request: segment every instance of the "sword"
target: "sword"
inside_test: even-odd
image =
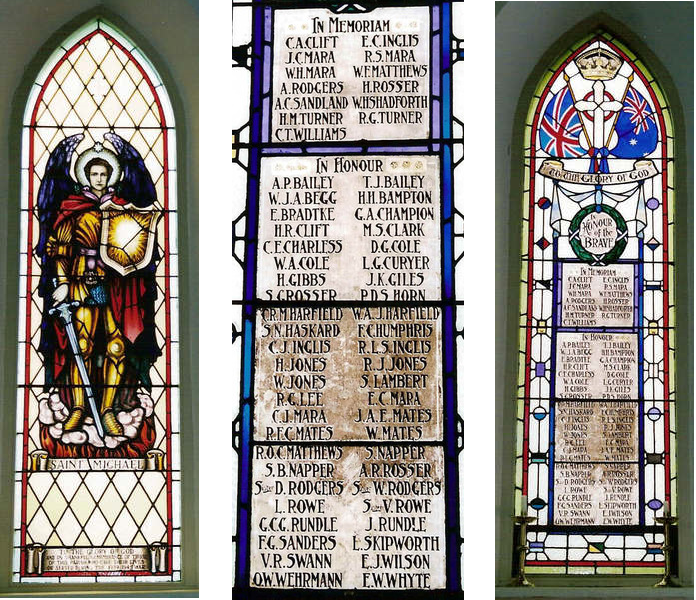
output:
[[[66,300],[48,310],[49,315],[57,314],[58,317],[63,326],[69,341],[73,356],[80,375],[93,419],[100,439],[104,440],[104,430],[96,406],[94,396],[85,364],[79,346],[72,319],[71,310],[81,305],[76,301],[70,302]],[[54,279],[54,285],[58,283]]]

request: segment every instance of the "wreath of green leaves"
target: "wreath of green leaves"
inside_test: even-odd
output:
[[[611,207],[603,205],[593,205],[595,204],[583,208],[576,213],[571,222],[569,230],[569,237],[570,245],[577,257],[591,265],[596,266],[603,266],[616,262],[622,254],[627,244],[628,237],[626,222],[618,211]],[[593,254],[583,247],[580,241],[579,230],[581,222],[585,217],[594,212],[603,212],[610,216],[616,224],[618,236],[615,245],[608,252],[601,254]]]

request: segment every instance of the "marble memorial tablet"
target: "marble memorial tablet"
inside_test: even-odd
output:
[[[622,333],[580,333],[558,332],[557,337],[557,351],[556,394],[557,398],[582,399],[607,399],[636,400],[638,391],[638,339],[636,334]]]
[[[629,264],[618,264],[602,267],[594,267],[580,263],[564,263],[563,268],[562,290],[563,301],[561,309],[561,325],[565,327],[629,327],[633,325],[636,311],[637,296],[635,289],[634,266]]]
[[[639,494],[638,465],[617,463],[570,463],[557,466],[554,473],[555,495],[555,523],[559,525],[573,525],[577,526],[598,525],[610,526],[638,524],[638,506]]]
[[[556,446],[555,457],[557,462],[625,462],[638,460],[638,424],[639,418],[637,402],[589,401],[558,401],[556,403]]]

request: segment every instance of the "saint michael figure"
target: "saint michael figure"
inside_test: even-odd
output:
[[[157,293],[155,279],[155,227],[160,213],[154,207],[156,196],[154,185],[141,156],[134,147],[114,133],[108,133],[103,137],[113,145],[115,152],[98,143],[78,156],[74,168],[75,182],[70,175],[72,154],[84,136],[80,134],[65,138],[51,153],[38,195],[40,230],[36,253],[41,261],[40,295],[44,301],[40,348],[45,366],[45,396],[39,403],[43,445],[59,455],[80,456],[143,455],[152,445],[155,437],[150,394],[150,370],[160,351],[155,338],[154,306]]]

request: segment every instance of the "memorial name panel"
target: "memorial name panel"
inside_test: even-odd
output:
[[[252,490],[251,567],[251,586],[283,588],[436,589],[445,587],[445,513],[443,448],[414,445],[353,446],[296,444],[271,446],[255,445]]]
[[[247,543],[246,566],[240,575],[253,588],[416,590],[439,590],[459,583],[455,568],[446,565],[446,548],[453,548],[445,500],[445,455],[443,435],[443,339],[441,155],[424,153],[434,122],[442,129],[440,106],[447,106],[438,56],[446,23],[439,6],[373,7],[363,13],[339,13],[320,8],[275,8],[266,12],[264,38],[269,44],[258,57],[262,80],[257,143],[268,144],[258,159],[258,226],[254,231],[253,361],[247,371],[253,379],[253,411]],[[420,154],[407,154],[399,140],[412,140]],[[431,90],[439,96],[431,107]],[[431,32],[431,11],[437,24]]]
[[[639,519],[638,498],[639,489],[638,456],[638,335],[633,333],[580,333],[559,332],[557,336],[556,371],[554,499],[554,523],[561,525],[616,525],[637,524]]]
[[[621,525],[634,525],[639,523],[639,476],[637,464],[605,463],[564,463],[556,466],[554,472],[554,524],[561,525],[589,526],[594,525],[612,526]]]
[[[366,139],[397,140],[428,137],[430,129],[430,18],[428,7],[381,7],[364,14],[338,15],[323,9],[275,10],[274,26],[271,143],[334,142]]]
[[[561,327],[630,327],[634,325],[635,300],[634,281],[634,266],[629,264],[618,264],[602,267],[594,267],[580,263],[564,263],[562,269],[562,292],[563,296],[561,316]]]
[[[584,401],[557,401],[555,407],[555,461],[560,462],[577,462],[638,461],[638,402]]]
[[[345,440],[368,441],[404,441],[437,440],[442,438],[441,308],[435,307],[378,306],[366,307],[312,307],[265,307],[258,311],[256,331],[255,440],[303,442]]]
[[[311,158],[265,157],[261,162],[258,286],[259,298],[271,301],[329,301],[340,300],[407,301],[437,300],[440,296],[440,192],[439,157],[426,155],[383,155],[367,157],[336,156]]]
[[[557,337],[556,360],[556,398],[578,400],[588,399],[607,400],[638,400],[638,334],[632,333],[558,332]]]

